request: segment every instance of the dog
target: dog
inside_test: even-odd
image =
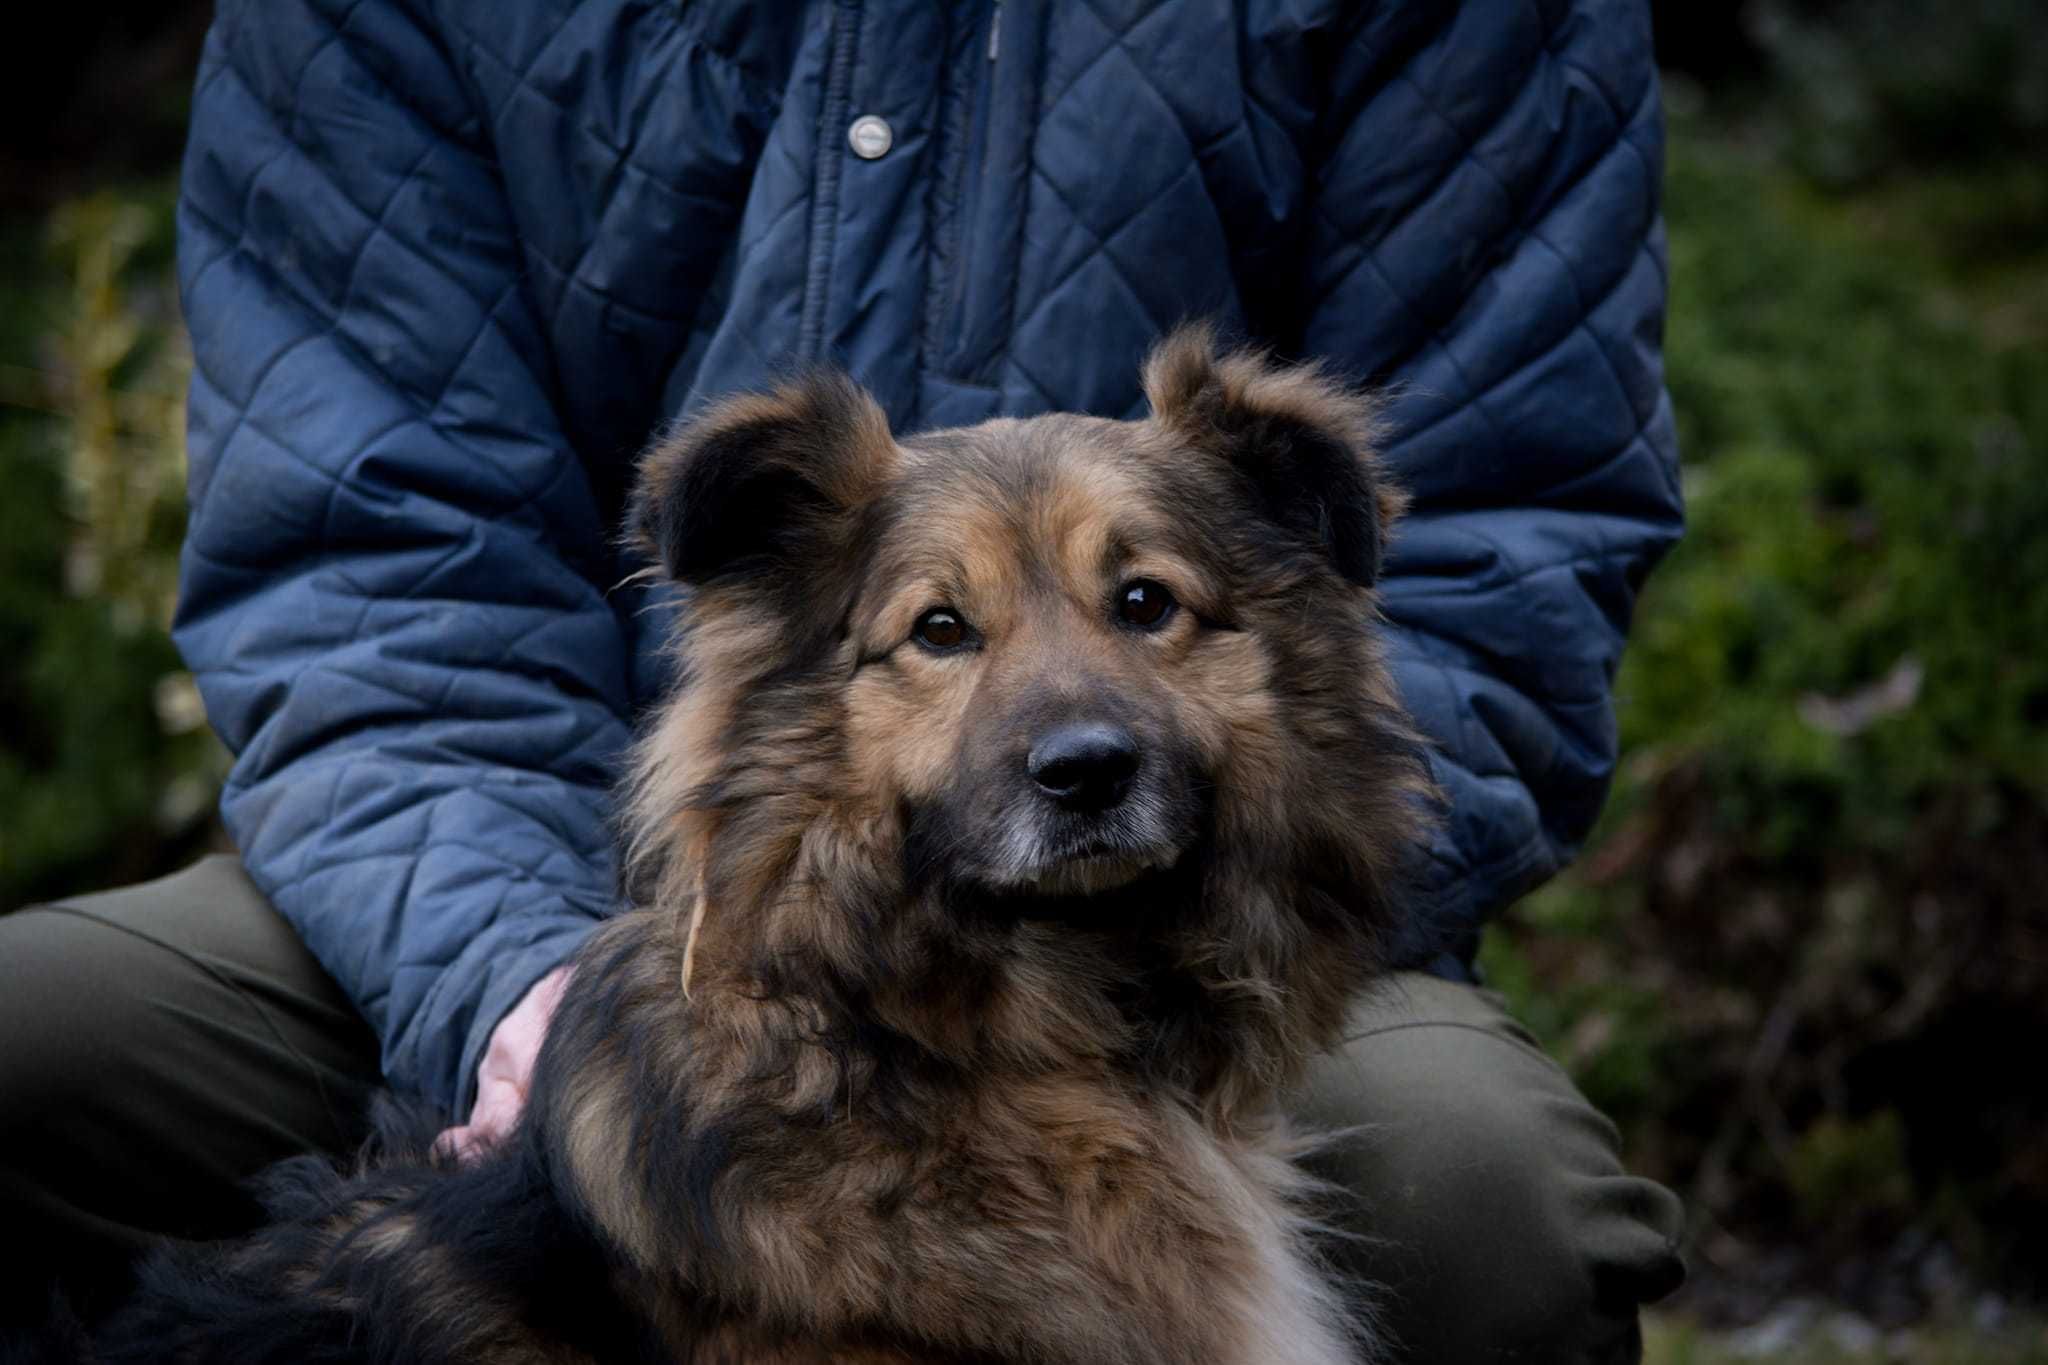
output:
[[[1146,360],[1144,420],[1054,415],[902,437],[852,380],[823,372],[720,403],[658,440],[643,460],[629,523],[652,563],[691,593],[679,688],[640,742],[622,804],[633,909],[600,927],[581,956],[538,1059],[525,1116],[507,1141],[466,1166],[401,1141],[350,1172],[304,1157],[268,1177],[271,1226],[233,1247],[161,1256],[99,1347],[105,1360],[506,1362],[677,1361],[762,1365],[1335,1365],[1377,1358],[1377,1346],[1318,1262],[1298,1151],[1275,1102],[1377,974],[1433,799],[1423,747],[1401,712],[1376,643],[1375,583],[1402,500],[1375,454],[1372,401],[1313,367],[1283,365],[1186,328]]]

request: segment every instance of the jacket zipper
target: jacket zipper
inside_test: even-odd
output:
[[[979,225],[976,218],[982,179],[988,172],[987,143],[991,101],[999,55],[1003,0],[995,0],[989,12],[987,41],[982,50],[985,69],[978,73],[971,89],[972,106],[959,162],[960,176],[953,249],[944,316],[943,345],[939,353],[942,370],[959,378],[969,377],[955,372],[966,358],[958,355],[967,334],[967,294]]]
[[[838,204],[846,148],[842,131],[847,121],[856,43],[861,20],[859,0],[839,0],[832,6],[828,45],[828,61],[815,152],[808,248],[798,344],[799,356],[810,361],[821,358],[838,218]]]

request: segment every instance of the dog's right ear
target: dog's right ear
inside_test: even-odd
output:
[[[730,398],[664,434],[642,458],[628,521],[634,542],[679,582],[701,587],[722,579],[794,568],[805,578],[826,567],[853,538],[858,515],[876,496],[895,470],[898,454],[883,411],[865,391],[843,374],[820,371],[765,393]]]

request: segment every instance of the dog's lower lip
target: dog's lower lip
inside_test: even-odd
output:
[[[1103,844],[1092,844],[1079,851],[1045,865],[1025,877],[1024,884],[1032,890],[1066,896],[1082,896],[1120,890],[1141,879],[1171,870],[1178,860],[1179,850],[1129,850]]]

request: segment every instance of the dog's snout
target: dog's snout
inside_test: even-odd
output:
[[[1030,777],[1046,795],[1068,809],[1099,812],[1122,801],[1140,765],[1140,750],[1134,737],[1122,727],[1100,722],[1065,724],[1040,737],[1026,757]]]

